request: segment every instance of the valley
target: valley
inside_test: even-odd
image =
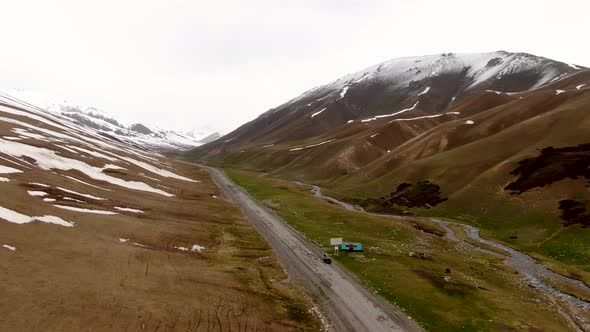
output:
[[[0,332],[590,332],[590,44],[585,42],[590,1],[566,0],[556,3],[531,0],[461,1],[236,1],[115,1],[27,0],[3,2],[0,72]]]
[[[415,305],[417,300],[394,284],[400,280],[380,276],[401,269],[392,265],[381,270],[362,266],[368,253],[336,260],[369,286],[377,284],[389,290],[380,294],[403,309],[413,308],[412,315],[426,330],[459,330],[464,323],[468,330],[533,329],[542,327],[547,330],[588,330],[588,286],[590,282],[590,233],[588,229],[589,185],[587,144],[590,140],[589,94],[590,70],[530,54],[499,51],[488,53],[460,54],[446,53],[428,56],[393,59],[314,88],[268,111],[218,140],[185,153],[181,158],[226,169],[231,178],[317,245],[324,248],[330,232],[351,233],[379,248],[387,244],[402,252],[403,247],[427,261],[437,255],[447,264],[462,265],[444,254],[445,250],[458,250],[476,261],[463,261],[462,272],[467,281],[461,287],[475,286],[470,299],[462,293],[466,303],[487,303],[477,313],[460,309],[462,302],[450,295],[445,301],[460,318],[436,316],[436,301]],[[350,219],[365,220],[355,210],[363,210],[377,218],[394,218],[396,228],[409,232],[391,245],[392,238],[379,239],[384,230],[376,234],[368,221],[367,228],[341,220],[343,211],[334,214],[308,199],[310,188],[319,197],[351,211]],[[403,260],[408,280],[421,280],[428,276],[434,284],[447,279],[441,266],[435,272],[414,267],[420,262],[412,258]],[[509,316],[521,317],[536,311],[552,310],[560,316],[558,325],[528,321],[529,327],[519,326]],[[511,313],[500,320],[508,326],[494,325],[482,319],[491,307]],[[540,307],[524,310],[511,294],[534,299],[525,290],[536,293]],[[409,234],[429,238],[426,254]],[[481,289],[476,286],[483,281],[496,285]],[[487,267],[486,273],[476,272],[477,263]],[[446,281],[437,287],[451,287]]]
[[[325,252],[333,253],[328,241],[330,237],[342,237],[346,240],[362,242],[366,249],[361,253],[350,253],[343,251],[332,257],[350,271],[373,292],[395,304],[427,330],[466,330],[531,329],[539,325],[549,331],[588,329],[588,287],[578,288],[576,295],[587,298],[577,306],[552,293],[549,299],[542,285],[524,270],[515,269],[513,262],[505,262],[508,248],[496,247],[494,252],[481,244],[473,245],[458,240],[459,230],[449,232],[451,225],[434,223],[431,219],[407,217],[391,217],[374,214],[364,214],[316,197],[307,185],[269,178],[256,173],[227,169],[227,173],[233,181],[247,189],[250,194],[273,210],[306,238]],[[510,260],[519,258],[512,251]]]
[[[336,266],[331,266],[321,261],[322,253],[286,225],[283,220],[266,210],[263,205],[256,201],[239,189],[222,173],[218,170],[206,167],[220,188],[241,208],[243,212],[256,227],[261,235],[269,242],[287,269],[289,275],[306,287],[308,293],[312,294],[315,300],[323,304],[322,308],[328,313],[332,328],[337,331],[422,331],[420,327],[396,308],[389,305],[366,290],[345,272]]]
[[[0,256],[4,294],[0,306],[7,314],[0,318],[0,330],[11,330],[298,331],[565,331],[590,331],[590,252],[589,211],[590,69],[533,55],[499,51],[487,53],[459,54],[449,53],[389,60],[315,88],[267,112],[223,137],[216,133],[176,132],[136,123],[125,125],[101,110],[54,102],[41,104],[0,92]],[[363,244],[363,251],[334,254],[328,239],[336,237]],[[322,263],[322,254],[329,254],[335,263]]]

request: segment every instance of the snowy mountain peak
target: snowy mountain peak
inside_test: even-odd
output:
[[[490,80],[502,80],[514,75],[523,74],[535,80],[527,89],[537,88],[549,82],[564,72],[574,72],[585,68],[566,64],[549,59],[525,53],[513,53],[505,51],[496,51],[485,53],[444,53],[431,55],[397,58],[374,65],[357,72],[342,77],[323,86],[312,89],[295,98],[288,103],[296,102],[306,97],[323,93],[327,90],[332,91],[337,96],[351,86],[355,85],[373,83],[386,84],[393,88],[408,86],[412,83],[434,79],[442,79],[446,76],[455,75],[461,75],[467,84],[464,88],[469,91],[486,84]]]
[[[20,89],[11,89],[6,93],[0,93],[0,95],[10,100],[14,100],[25,104],[35,106],[46,111],[66,117],[75,122],[98,131],[106,132],[117,137],[122,140],[148,148],[161,151],[180,150],[185,150],[199,146],[203,144],[199,140],[212,134],[212,132],[202,133],[202,137],[197,138],[170,130],[162,129],[140,123],[136,123],[127,125],[117,120],[115,116],[103,110],[93,107],[83,107],[69,103],[64,99],[52,98],[39,94]]]
[[[512,74],[533,69],[537,69],[547,74],[537,83],[540,85],[547,82],[558,74],[557,70],[551,66],[555,62],[545,58],[523,53],[511,53],[504,51],[497,51],[488,53],[465,53],[461,54],[447,53],[417,57],[410,57],[394,59],[368,68],[360,72],[347,76],[336,81],[343,84],[350,83],[362,78],[395,78],[400,84],[405,83],[410,79],[415,80],[426,77],[467,71],[467,75],[473,79],[473,87],[489,78],[494,77],[500,80],[504,74]]]
[[[484,53],[444,53],[431,55],[399,58],[383,62],[337,79],[327,84],[312,89],[268,111],[224,137],[223,141],[236,147],[240,144],[256,142],[265,145],[295,140],[301,140],[324,134],[328,131],[356,121],[360,123],[406,121],[413,119],[435,119],[447,114],[454,115],[452,108],[471,97],[492,92],[497,94],[521,92],[547,88],[551,84],[568,79],[588,69],[525,53],[514,53],[502,51]],[[221,140],[209,146],[213,152],[215,146],[222,144]]]

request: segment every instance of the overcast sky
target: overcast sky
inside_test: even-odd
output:
[[[149,1],[18,0],[2,2],[0,65],[0,89],[19,88],[67,98],[80,105],[99,107],[128,122],[142,122],[179,130],[206,126],[227,132],[311,88],[380,62],[398,57],[450,52],[522,51],[584,66],[590,67],[590,45],[587,41],[590,1],[493,0],[435,1],[308,0],[192,1],[185,0]]]

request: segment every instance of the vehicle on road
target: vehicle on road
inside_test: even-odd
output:
[[[325,254],[324,253],[323,259],[324,263],[329,264],[331,264],[331,258],[329,257]]]

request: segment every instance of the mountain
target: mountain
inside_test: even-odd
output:
[[[263,114],[220,139],[187,152],[186,157],[221,165],[263,171],[272,176],[316,183],[331,191],[333,195],[378,212],[410,213],[450,218],[479,226],[487,235],[559,265],[565,264],[568,270],[590,282],[590,231],[585,228],[589,225],[590,197],[587,166],[590,162],[590,112],[590,69],[528,54],[499,51],[479,54],[444,54],[396,59],[379,64],[313,89]]]
[[[451,53],[419,57],[410,57],[391,60],[343,77],[331,83],[310,90],[278,107],[265,112],[256,119],[225,136],[225,140],[232,140],[230,147],[252,142],[270,144],[282,143],[316,136],[343,125],[357,121],[369,121],[373,118],[390,120],[412,118],[430,115],[441,115],[452,108],[465,98],[487,91],[517,92],[530,90],[569,74],[576,72],[575,66],[523,53],[499,52],[476,54],[455,54]],[[222,141],[215,146],[209,146],[204,150],[213,151],[222,146]]]
[[[212,142],[222,137],[222,136],[219,132],[215,132],[199,140],[198,142],[204,144]]]
[[[264,326],[270,330],[320,330],[318,319],[307,311],[313,304],[290,284],[272,251],[236,207],[227,201],[205,171],[191,164],[174,160],[125,142],[104,128],[118,128],[118,123],[75,111],[79,118],[48,112],[24,102],[0,96],[0,255],[2,294],[0,307],[4,313],[0,329],[8,331],[58,330],[63,331],[96,330],[158,330],[164,321],[173,330],[196,330],[205,320],[212,329],[240,330],[240,326]],[[88,118],[104,127],[97,131],[81,123]],[[296,319],[288,311],[298,311]],[[222,322],[219,318],[230,317]]]
[[[6,99],[37,106],[48,111],[65,116],[75,120],[79,124],[114,136],[121,140],[135,144],[147,149],[163,152],[172,152],[180,150],[187,150],[204,144],[193,136],[175,131],[162,129],[139,123],[128,125],[122,123],[114,116],[102,110],[92,107],[83,107],[69,103],[67,100],[59,100],[22,90],[11,89],[6,93],[0,93]]]
[[[205,140],[208,136],[217,137],[218,138],[222,136],[219,132],[216,131],[216,129],[209,125],[203,125],[205,126],[200,126],[189,130],[184,133],[187,136],[197,141],[201,141]]]

